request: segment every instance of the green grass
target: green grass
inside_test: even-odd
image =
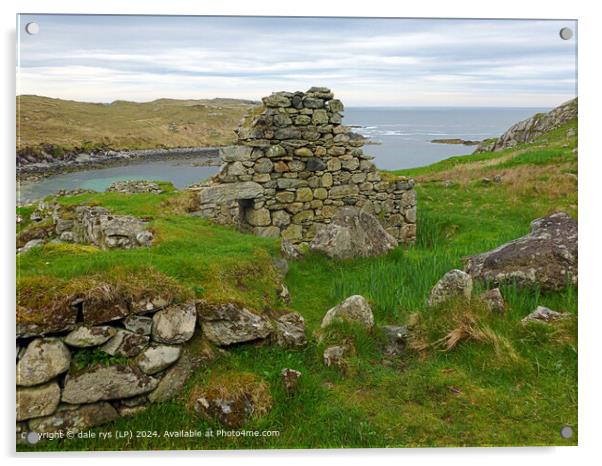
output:
[[[571,152],[576,141],[563,139],[565,127],[543,142],[511,151],[454,159],[417,170],[400,170],[399,174],[418,177],[418,236],[415,246],[401,246],[385,257],[337,262],[312,252],[300,261],[291,262],[286,282],[293,298],[290,307],[305,316],[309,339],[308,347],[293,352],[267,346],[242,345],[228,350],[228,355],[197,371],[178,399],[154,405],[142,413],[92,430],[99,432],[122,430],[158,432],[159,437],[139,437],[109,441],[80,439],[52,441],[32,447],[19,445],[19,450],[188,449],[553,445],[576,445],[578,436],[563,440],[558,433],[565,424],[577,431],[577,289],[548,293],[506,286],[501,289],[509,307],[502,316],[483,311],[476,300],[471,306],[451,305],[431,310],[424,306],[431,286],[449,269],[462,266],[462,258],[491,248],[527,233],[531,220],[561,209],[576,215],[577,185],[558,181],[568,172],[576,173],[577,159]],[[99,203],[117,212],[148,216],[160,242],[152,248],[123,251],[99,251],[73,246],[46,246],[27,253],[19,261],[22,276],[46,275],[67,278],[124,267],[151,268],[216,299],[234,298],[260,309],[283,305],[275,299],[277,278],[270,263],[278,253],[277,241],[247,235],[188,216],[169,214],[164,202],[177,202],[178,193],[155,195],[92,194],[63,199],[64,204]],[[279,430],[278,437],[173,439],[163,436],[164,431],[218,429],[219,425],[197,418],[186,406],[190,391],[214,372],[251,372],[269,383],[274,401],[273,410],[263,418],[250,420],[245,429]],[[382,338],[377,328],[372,333],[352,325],[340,325],[319,332],[319,324],[327,309],[353,294],[361,294],[371,301],[377,325],[415,323],[415,334],[427,348],[408,350],[403,357],[384,360],[381,350]],[[345,342],[354,347],[346,374],[322,365],[322,351],[327,344]],[[555,326],[522,325],[519,321],[539,304],[576,316]],[[449,351],[432,344],[471,318],[478,332]],[[279,373],[286,366],[303,372],[299,392],[292,397],[282,389]],[[480,179],[497,165],[506,182],[483,184]],[[442,173],[454,183],[446,185],[436,179]],[[495,162],[483,168],[481,161]]]

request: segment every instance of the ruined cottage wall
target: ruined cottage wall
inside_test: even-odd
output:
[[[239,128],[237,145],[220,149],[220,156],[224,162],[219,173],[208,183],[195,188],[198,192],[199,209],[198,214],[220,224],[235,225],[242,230],[262,236],[281,237],[295,243],[310,242],[321,226],[330,222],[338,208],[345,205],[354,205],[376,216],[386,230],[402,243],[414,242],[416,229],[416,196],[412,181],[401,177],[391,181],[384,180],[371,161],[372,157],[363,153],[364,138],[351,132],[351,128],[342,124],[343,105],[328,88],[312,88],[306,92],[278,92],[262,99],[263,104],[252,109],[242,121]]]

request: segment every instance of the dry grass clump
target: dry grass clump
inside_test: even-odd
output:
[[[162,209],[170,215],[184,215],[199,210],[199,206],[200,206],[197,193],[190,191],[185,191],[166,199],[161,204]]]
[[[489,321],[497,317],[495,316],[479,302],[467,303],[456,301],[437,309],[430,309],[420,314],[414,314],[410,317],[409,324],[412,330],[409,347],[424,356],[431,350],[449,352],[457,348],[460,344],[473,342],[488,345],[493,349],[496,358],[510,362],[518,362],[521,358],[512,345],[509,339],[500,332],[495,330]]]

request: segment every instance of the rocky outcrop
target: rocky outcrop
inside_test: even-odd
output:
[[[374,216],[357,208],[349,206],[340,208],[333,217],[331,223],[320,228],[310,244],[312,250],[322,252],[331,257],[339,260],[373,256],[385,254],[397,246],[397,240],[384,229]]]
[[[578,228],[577,221],[565,213],[559,212],[543,218],[537,219],[531,223],[530,232],[526,235],[503,245],[491,251],[470,257],[466,260],[465,269],[473,278],[497,285],[512,283],[525,287],[537,287],[544,290],[559,290],[573,284],[577,284],[578,276]]]
[[[339,320],[357,323],[367,328],[372,328],[374,325],[374,317],[369,304],[365,298],[359,295],[352,295],[336,306],[327,311],[321,323],[321,327],[323,328],[333,323],[334,321]]]
[[[277,92],[263,99],[263,104],[251,110],[238,127],[238,145],[220,149],[220,156],[224,162],[219,173],[209,182],[190,188],[197,193],[199,207],[197,214],[220,224],[236,225],[241,230],[263,236],[280,237],[293,244],[308,243],[313,239],[320,227],[330,223],[340,207],[351,205],[376,217],[390,236],[403,243],[410,243],[415,240],[416,202],[413,180],[402,177],[385,181],[371,161],[372,157],[363,153],[364,138],[351,132],[351,128],[342,124],[343,105],[329,89],[315,87],[306,92]]]
[[[549,112],[537,114],[512,126],[503,135],[496,139],[487,139],[480,144],[475,151],[475,153],[498,151],[513,147],[517,145],[531,142],[543,135],[577,118],[578,112],[578,104],[577,97],[555,108]]]
[[[473,285],[471,276],[461,270],[453,269],[445,274],[435,285],[432,289],[428,301],[428,305],[432,307],[440,305],[450,300],[459,299],[470,300]]]

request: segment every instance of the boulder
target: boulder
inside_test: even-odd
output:
[[[374,325],[374,317],[370,306],[366,299],[359,295],[354,295],[349,297],[339,304],[327,311],[322,321],[321,326],[323,328],[331,324],[333,321],[338,319],[347,321],[356,322],[367,328],[372,328]]]
[[[190,302],[188,303],[173,305],[158,312],[153,315],[152,340],[167,344],[180,344],[186,342],[193,336],[197,317],[194,303]]]
[[[268,319],[252,312],[246,308],[233,303],[225,303],[223,304],[213,303],[200,299],[197,303],[197,310],[203,333],[209,341],[219,346],[225,346],[233,344],[251,341],[268,337],[273,330]]]
[[[111,400],[131,397],[149,392],[156,388],[158,380],[143,373],[137,368],[127,365],[111,365],[94,367],[74,375],[70,374],[66,377],[61,401],[72,404],[91,403],[103,400]]]
[[[81,406],[61,405],[53,415],[32,420],[29,423],[31,431],[41,434],[44,433],[56,433],[68,431],[74,433],[83,431],[95,426],[101,425],[116,420],[119,416],[116,410],[110,403],[104,402],[100,402]]]
[[[225,374],[215,377],[209,381],[206,387],[193,389],[190,398],[190,404],[195,413],[205,419],[218,421],[225,426],[231,428],[239,428],[251,417],[259,417],[270,411],[273,403],[268,384],[253,374],[247,373],[235,373],[233,374]]]
[[[504,313],[505,309],[505,302],[503,297],[499,288],[494,288],[483,292],[480,296],[480,298],[491,311],[498,313]]]
[[[275,325],[274,335],[275,335],[276,344],[282,347],[289,348],[297,348],[305,346],[307,344],[307,340],[305,332],[305,323],[303,317],[299,314],[295,312],[290,312],[279,317],[274,321]]]
[[[385,341],[384,342],[384,347],[383,351],[386,356],[399,356],[405,351],[409,334],[407,326],[383,326],[382,330]]]
[[[578,230],[577,221],[564,212],[558,212],[546,217],[534,220],[531,224],[530,231],[527,235],[502,245],[491,251],[470,257],[466,261],[465,269],[473,278],[497,285],[515,283],[523,287],[537,287],[544,290],[560,290],[569,285],[577,284],[578,274]]]
[[[16,384],[22,386],[30,386],[42,384],[52,379],[58,375],[68,370],[71,360],[71,355],[64,343],[60,340],[52,338],[40,338],[32,341],[27,347],[23,355],[17,364],[16,373]]]
[[[49,415],[53,413],[57,408],[60,400],[61,394],[59,386],[55,381],[44,385],[40,385],[33,387],[21,388],[17,388],[16,395],[16,420],[21,421]]]
[[[453,269],[445,274],[435,285],[432,289],[428,301],[428,305],[432,307],[440,305],[447,301],[454,299],[461,299],[470,300],[473,285],[471,276],[461,270]]]
[[[110,326],[80,326],[71,332],[65,337],[64,342],[70,346],[78,348],[84,348],[93,347],[101,345],[114,337],[116,333],[116,329]]]
[[[101,346],[101,350],[108,354],[115,356],[133,357],[137,355],[148,345],[150,338],[146,336],[135,333],[122,329],[117,329],[114,337]]]
[[[317,233],[310,245],[311,249],[322,252],[335,259],[345,259],[374,256],[385,254],[397,246],[397,240],[386,231],[374,216],[355,207],[348,206],[339,209],[332,218],[332,222],[322,227]]]
[[[535,310],[521,320],[522,323],[525,324],[531,322],[535,322],[550,323],[559,320],[568,318],[572,315],[569,313],[563,313],[555,311],[543,306],[538,306]]]
[[[141,353],[136,359],[136,363],[141,370],[146,374],[151,375],[161,371],[167,368],[178,360],[182,351],[180,346],[156,345],[152,345]]]

